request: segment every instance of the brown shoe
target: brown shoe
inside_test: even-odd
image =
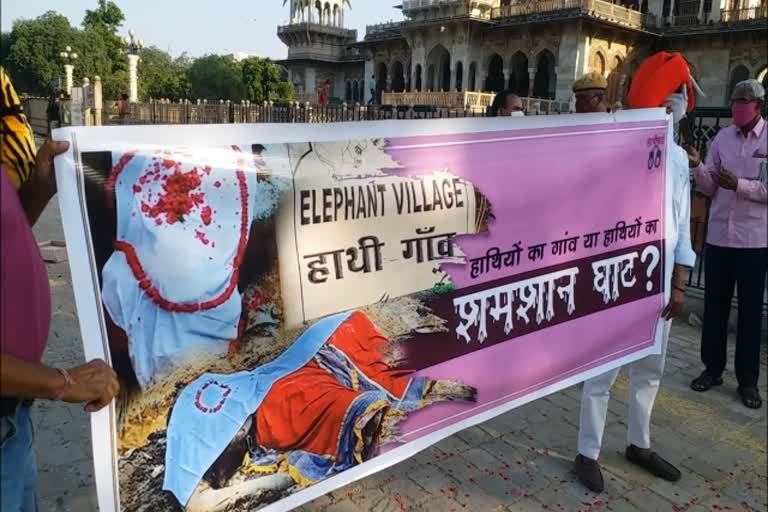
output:
[[[626,457],[632,463],[641,467],[655,476],[671,482],[678,482],[681,478],[681,472],[674,466],[662,458],[655,452],[648,450],[641,449],[631,444],[626,450]]]
[[[595,493],[601,493],[604,489],[604,480],[598,462],[579,454],[576,458],[574,464],[574,469],[578,479],[586,488]]]

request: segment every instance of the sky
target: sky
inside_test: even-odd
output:
[[[121,35],[132,27],[148,46],[155,46],[176,56],[184,52],[195,57],[213,53],[225,54],[242,52],[251,55],[280,59],[287,57],[287,49],[276,35],[277,27],[287,23],[289,15],[289,6],[282,7],[282,0],[220,0],[216,2],[208,0],[115,0],[126,16]],[[10,31],[14,20],[21,18],[34,18],[50,10],[56,11],[68,17],[73,26],[80,26],[85,10],[95,8],[98,0],[3,0],[0,4],[0,27],[3,32]],[[366,24],[374,24],[402,18],[401,13],[392,6],[402,3],[397,0],[351,0],[353,9],[345,14],[348,28],[358,29],[358,40],[363,38]]]

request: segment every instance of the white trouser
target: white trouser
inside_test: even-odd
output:
[[[650,448],[650,424],[653,405],[658,391],[664,367],[671,322],[665,322],[663,336],[661,354],[648,356],[629,365],[629,376],[630,386],[628,399],[629,417],[627,442],[640,448]],[[593,460],[598,459],[605,427],[611,388],[621,368],[613,370],[584,382],[580,411],[580,422],[578,442],[578,453]]]

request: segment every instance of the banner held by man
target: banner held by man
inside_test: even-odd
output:
[[[107,358],[120,376],[122,393],[114,408],[94,416],[94,452],[101,510],[225,510],[233,506],[284,511],[408,457],[447,436],[517,406],[659,350],[661,319],[671,269],[666,161],[672,132],[661,109],[607,115],[485,120],[281,127],[134,127],[58,130],[55,137],[71,141],[71,151],[57,161],[60,198],[86,355]]]

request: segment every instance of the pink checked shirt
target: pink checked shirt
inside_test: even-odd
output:
[[[760,119],[754,128],[745,137],[737,127],[731,126],[722,129],[711,144],[707,157],[706,164],[701,164],[693,170],[698,190],[712,198],[709,220],[707,242],[715,246],[735,248],[768,248],[768,191],[766,182],[768,151],[768,131],[766,120]],[[729,169],[738,179],[737,191],[733,191],[720,188],[717,181],[717,174],[723,169]]]

